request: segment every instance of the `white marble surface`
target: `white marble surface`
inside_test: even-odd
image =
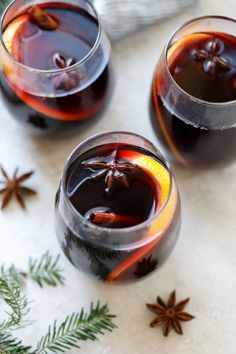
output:
[[[29,283],[25,289],[29,298],[33,299],[31,317],[36,320],[33,326],[20,333],[27,343],[33,344],[55,318],[61,319],[68,313],[79,310],[83,305],[87,308],[90,302],[99,299],[103,302],[108,302],[111,309],[118,316],[116,322],[119,328],[112,333],[102,337],[98,343],[88,342],[82,344],[82,348],[71,353],[102,354],[135,354],[139,353],[184,354],[234,354],[236,350],[236,257],[236,163],[226,168],[198,173],[190,173],[174,167],[182,199],[183,215],[182,229],[178,244],[169,259],[161,269],[149,278],[135,285],[114,287],[95,282],[73,268],[62,255],[61,263],[67,279],[65,287],[41,290]],[[115,91],[110,107],[99,121],[83,125],[76,136],[45,139],[34,138],[26,134],[11,118],[0,101],[0,160],[9,171],[18,165],[25,171],[33,169],[37,172],[28,184],[40,191],[38,197],[28,200],[28,212],[22,212],[13,204],[4,212],[0,212],[0,263],[12,263],[24,268],[29,256],[37,256],[49,249],[54,254],[60,252],[53,229],[53,208],[54,196],[65,159],[72,149],[82,140],[92,134],[106,130],[124,129],[139,133],[156,142],[148,116],[147,104],[151,77],[154,66],[161,49],[171,32],[184,20],[199,14],[222,14],[232,16],[236,13],[236,0],[206,0],[201,2],[200,8],[191,13],[182,14],[143,31],[118,43],[114,48],[117,79]],[[145,302],[155,301],[156,294],[164,296],[175,287],[180,298],[191,295],[191,301],[187,310],[197,316],[195,320],[183,325],[185,335],[181,337],[172,332],[168,339],[162,337],[160,329],[150,329],[148,325],[153,316],[144,306]]]

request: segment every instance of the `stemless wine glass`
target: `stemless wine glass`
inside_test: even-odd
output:
[[[111,50],[110,43],[103,29],[97,13],[91,2],[87,0],[59,0],[55,2],[48,0],[15,0],[8,7],[1,18],[0,39],[0,83],[3,98],[13,118],[34,133],[44,133],[67,127],[74,127],[76,123],[98,114],[106,107],[112,91],[113,79],[111,64]]]
[[[177,187],[169,165],[160,152],[151,142],[136,134],[125,132],[109,132],[94,136],[83,142],[73,151],[66,163],[56,197],[55,216],[56,233],[62,249],[67,257],[75,267],[96,278],[111,283],[130,282],[144,277],[162,265],[174,247],[180,230],[180,202]],[[69,197],[71,190],[69,183],[73,179],[73,190],[77,190],[81,185],[77,168],[77,161],[94,149],[103,149],[110,144],[115,144],[118,148],[125,145],[132,150],[132,154],[126,153],[127,158],[134,153],[140,157],[135,160],[136,165],[145,170],[148,175],[152,178],[158,191],[158,200],[162,200],[162,204],[154,210],[152,215],[140,223],[133,226],[113,228],[94,225],[86,215],[82,215],[74,205]],[[86,205],[89,197],[92,206],[96,207],[96,194],[89,191],[86,196]],[[78,192],[77,203],[82,204],[84,197]],[[100,165],[96,165],[94,172],[98,175],[98,169]],[[122,159],[122,164],[128,163]],[[126,188],[123,193],[128,193]],[[136,204],[133,208],[139,208]],[[133,161],[130,157],[129,162]]]
[[[193,19],[184,24],[172,35],[162,53],[154,73],[152,85],[150,108],[150,113],[154,129],[158,138],[165,148],[169,158],[187,167],[205,167],[227,163],[235,159],[236,155],[236,21],[229,18],[217,16],[208,16]]]

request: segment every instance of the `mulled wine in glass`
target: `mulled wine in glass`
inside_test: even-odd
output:
[[[74,125],[82,120],[95,116],[103,110],[107,104],[111,94],[113,81],[110,58],[110,43],[102,28],[99,18],[92,4],[86,0],[59,0],[55,2],[44,0],[39,2],[35,0],[31,1],[15,0],[6,10],[1,20],[0,39],[0,84],[4,101],[15,119],[33,132],[46,132]]]
[[[128,282],[142,278],[156,269],[163,263],[174,247],[179,233],[180,225],[180,201],[175,181],[167,163],[159,151],[148,141],[142,137],[131,133],[121,132],[112,132],[97,135],[80,144],[70,156],[65,166],[56,198],[55,214],[56,218],[56,231],[59,242],[65,254],[74,266],[101,280],[112,283],[117,282]]]
[[[209,16],[194,19],[186,23],[175,32],[168,42],[160,58],[153,76],[150,110],[153,126],[158,138],[162,143],[171,158],[189,168],[224,164],[235,159],[236,155],[236,21],[225,17]]]

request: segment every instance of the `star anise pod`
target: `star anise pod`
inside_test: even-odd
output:
[[[44,119],[45,118],[42,118],[36,115],[29,115],[27,122],[33,125],[38,128],[42,129],[46,129],[47,127],[47,125]]]
[[[79,81],[78,73],[74,69],[73,71],[65,72],[61,73],[53,79],[55,89],[60,90],[66,90],[64,91],[70,90],[74,88],[78,85]],[[67,68],[75,64],[78,61],[74,58],[69,58],[66,60],[64,56],[59,53],[55,53],[53,56],[53,61],[56,68],[61,69]]]
[[[161,297],[157,297],[157,304],[146,304],[147,308],[153,312],[157,315],[154,319],[150,324],[151,327],[155,327],[161,324],[164,337],[167,336],[172,328],[174,329],[176,333],[182,335],[183,333],[182,328],[180,322],[183,321],[187,321],[191,320],[195,317],[188,313],[183,311],[184,307],[186,306],[190,299],[190,298],[181,301],[176,304],[176,295],[174,290],[169,296],[167,303],[164,302]]]
[[[98,159],[97,158],[88,160],[82,162],[82,165],[95,171],[97,171],[90,176],[95,181],[99,180],[105,176],[105,182],[106,186],[105,191],[108,194],[110,194],[113,187],[115,181],[117,182],[125,188],[129,188],[129,183],[128,174],[139,171],[141,169],[137,165],[126,161],[117,161],[117,149],[112,154],[110,159],[106,160]]]
[[[3,194],[1,209],[4,209],[9,203],[12,198],[15,197],[19,205],[24,209],[25,209],[25,203],[23,197],[24,195],[31,194],[36,194],[36,192],[32,189],[21,185],[26,180],[31,177],[34,172],[33,171],[25,173],[19,176],[18,175],[18,168],[15,169],[14,173],[12,178],[10,178],[5,170],[1,165],[0,168],[2,174],[4,178],[4,180],[0,180],[0,185],[3,185],[3,188],[0,189],[0,194]]]
[[[230,64],[229,62],[222,54],[224,48],[224,44],[221,40],[217,38],[214,38],[208,41],[207,41],[204,47],[205,48],[198,49],[194,49],[190,52],[192,56],[195,61],[202,61],[203,63],[203,71],[208,75],[212,77],[216,75],[217,70],[226,71],[230,70]]]
[[[151,272],[156,268],[158,264],[158,260],[156,259],[152,259],[152,256],[147,257],[149,258],[144,258],[140,261],[137,262],[137,267],[134,273],[134,274],[137,278],[141,278],[141,277],[145,276]]]

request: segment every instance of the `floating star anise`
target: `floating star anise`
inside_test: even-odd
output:
[[[141,261],[137,262],[137,267],[134,273],[134,274],[137,278],[141,278],[141,277],[145,276],[151,272],[156,268],[158,264],[158,260],[156,259],[152,259],[152,256],[147,257],[149,258],[143,258]]]
[[[217,70],[226,71],[230,70],[230,64],[228,61],[222,54],[224,48],[224,44],[221,40],[217,38],[214,38],[208,41],[207,41],[203,49],[194,49],[190,52],[194,60],[199,61],[203,61],[203,71],[208,75],[212,77],[216,75]]]
[[[24,209],[25,209],[25,205],[23,197],[23,195],[30,194],[36,194],[36,192],[32,189],[21,185],[24,181],[31,177],[34,172],[33,171],[25,173],[17,177],[18,173],[18,168],[15,169],[14,173],[12,178],[10,178],[4,168],[0,166],[0,169],[2,174],[4,178],[4,180],[0,180],[0,184],[4,186],[0,190],[0,194],[3,194],[1,209],[4,209],[8,204],[13,197],[15,197],[20,206]]]
[[[167,303],[165,303],[158,295],[156,304],[146,304],[147,308],[153,312],[157,315],[154,319],[150,324],[151,327],[155,327],[161,324],[164,337],[167,336],[172,328],[174,329],[176,333],[181,335],[183,334],[182,329],[180,322],[183,321],[187,321],[191,320],[195,317],[188,313],[183,311],[184,308],[188,302],[189,302],[190,298],[183,300],[176,304],[176,295],[174,290],[169,296]]]
[[[141,169],[135,164],[129,162],[123,161],[117,161],[117,150],[115,150],[107,161],[98,159],[95,159],[84,161],[81,163],[86,167],[96,171],[96,172],[91,175],[92,181],[97,181],[104,177],[105,177],[105,182],[106,186],[105,191],[108,194],[110,194],[112,190],[114,182],[115,181],[117,182],[125,188],[129,188],[129,180],[127,174],[132,172],[136,172]]]
[[[54,85],[55,89],[60,90],[66,90],[64,91],[70,90],[74,88],[78,85],[79,81],[78,73],[74,69],[73,71],[65,72],[59,74],[58,76],[54,77]],[[66,60],[64,56],[59,53],[55,53],[53,56],[53,61],[56,68],[61,69],[67,68],[75,64],[78,61],[74,58],[70,58]]]

